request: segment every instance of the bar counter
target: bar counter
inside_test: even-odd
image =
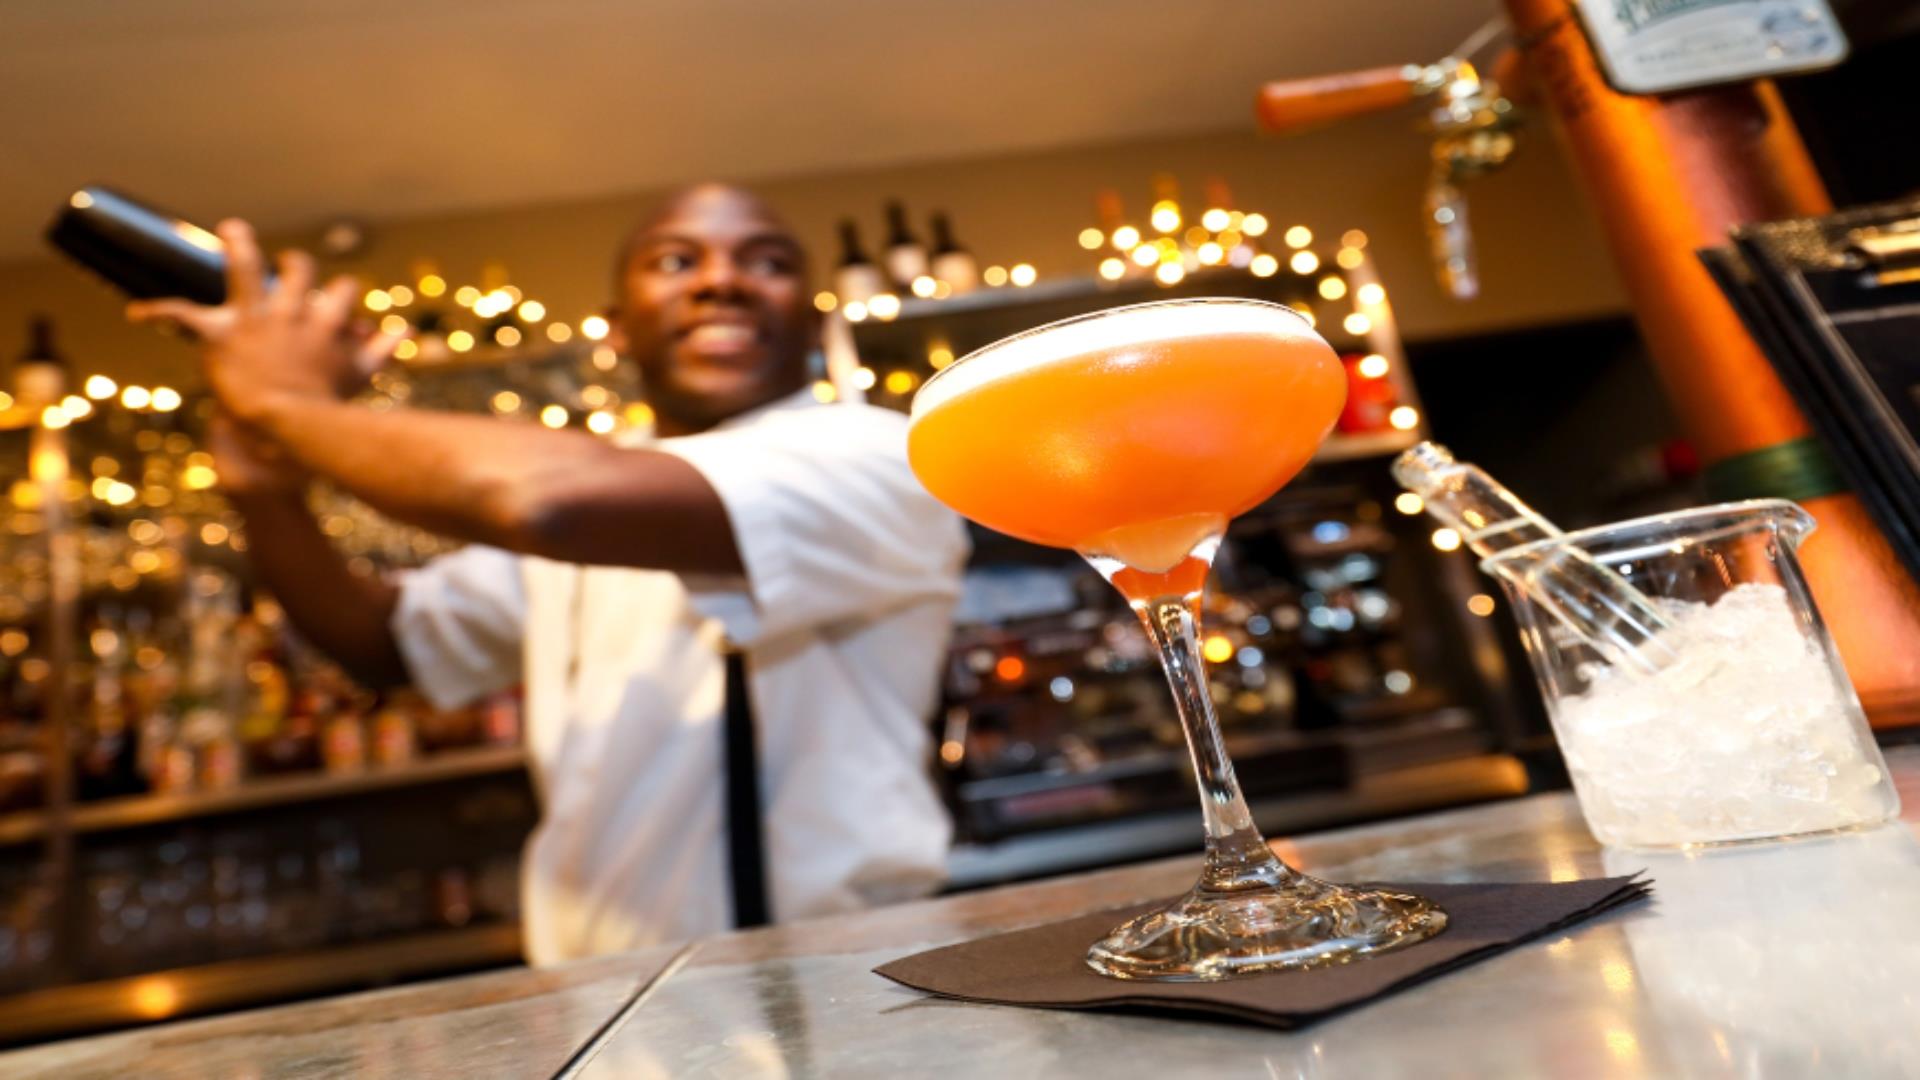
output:
[[[545,970],[494,973],[52,1044],[0,1055],[0,1076],[25,1077],[309,1077],[996,1076],[1469,1076],[1900,1076],[1920,1066],[1920,941],[1911,924],[1920,890],[1920,746],[1887,753],[1906,807],[1901,824],[1861,833],[1680,855],[1601,851],[1584,828],[1570,794],[1548,794],[1275,843],[1294,865],[1342,880],[1438,881],[1557,880],[1647,870],[1656,898],[1295,1033],[1218,1022],[994,1007],[932,1000],[871,975],[871,967],[912,950],[1178,892],[1191,882],[1195,860],[1185,858],[951,897],[859,915],[743,933]]]

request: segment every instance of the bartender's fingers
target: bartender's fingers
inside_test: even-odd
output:
[[[246,222],[236,219],[227,219],[218,225],[215,230],[225,244],[227,259],[228,302],[244,311],[252,309],[261,300],[264,289],[261,253],[252,229]]]
[[[362,378],[369,378],[388,363],[405,335],[378,331],[365,338],[356,353],[356,365]]]
[[[125,313],[129,320],[138,323],[172,323],[184,327],[204,339],[216,338],[230,328],[232,321],[232,312],[225,308],[200,305],[184,299],[160,299],[134,302],[126,306]]]
[[[314,260],[302,250],[287,250],[278,255],[279,277],[269,294],[268,307],[277,315],[298,317],[306,313],[310,290],[314,277]]]
[[[312,301],[310,317],[319,325],[333,332],[344,328],[358,293],[358,286],[353,278],[343,275],[335,278],[316,294]]]

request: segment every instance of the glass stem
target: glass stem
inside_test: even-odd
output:
[[[1166,596],[1133,604],[1159,654],[1182,722],[1197,781],[1205,821],[1207,858],[1200,885],[1201,890],[1231,891],[1270,886],[1294,873],[1274,856],[1252,820],[1225,747],[1213,708],[1197,635],[1199,599],[1198,593],[1185,596]]]

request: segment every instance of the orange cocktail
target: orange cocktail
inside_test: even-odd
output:
[[[1165,571],[1181,561],[1201,538],[1222,532],[1227,520],[1270,497],[1306,464],[1341,412],[1346,378],[1335,352],[1297,315],[1281,306],[1247,302],[1200,304],[1177,302],[1129,308],[1008,339],[935,377],[915,400],[908,455],[919,479],[936,497],[976,521],[1024,540],[1112,557],[1143,572]]]
[[[1334,352],[1292,310],[1259,301],[1222,299],[1141,304],[1048,325],[970,354],[929,381],[913,402],[908,455],[918,477],[938,499],[984,525],[1033,542],[1078,550],[1127,597],[1158,649],[1188,741],[1204,814],[1207,850],[1200,881],[1190,893],[1123,924],[1088,950],[1087,963],[1102,974],[1125,979],[1202,980],[1347,961],[1424,940],[1446,926],[1445,912],[1423,898],[1393,891],[1332,885],[1297,873],[1274,856],[1251,819],[1215,720],[1195,631],[1208,568],[1229,520],[1268,498],[1305,465],[1342,410],[1345,374]]]

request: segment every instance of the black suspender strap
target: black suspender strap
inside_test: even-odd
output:
[[[759,784],[757,733],[748,686],[745,658],[741,652],[731,649],[725,653],[726,685],[724,720],[727,835],[735,925],[738,929],[766,925],[770,920]]]

